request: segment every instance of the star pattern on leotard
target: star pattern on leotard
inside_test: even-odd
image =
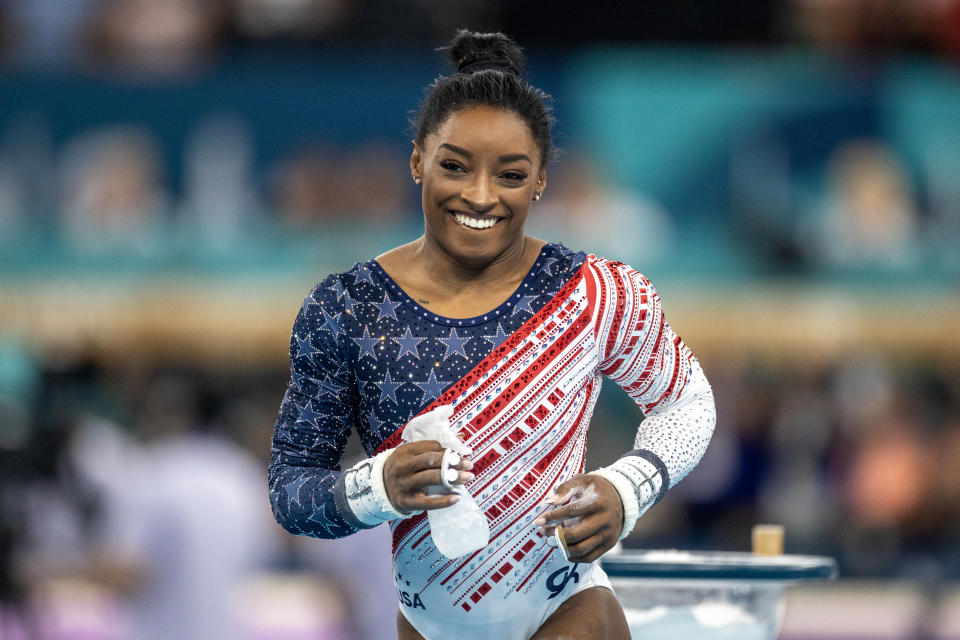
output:
[[[381,400],[391,400],[396,404],[398,404],[396,392],[405,382],[397,382],[391,379],[389,368],[388,367],[385,378],[379,385]]]
[[[375,347],[380,341],[376,338],[372,337],[369,333],[369,327],[365,325],[363,335],[358,338],[353,338],[354,341],[360,349],[358,356],[358,358],[368,357],[376,358]]]
[[[375,287],[377,286],[374,280],[373,270],[368,265],[361,265],[354,271],[355,280],[355,284],[358,285],[365,282]]]
[[[515,307],[515,311],[522,311],[527,313],[533,316],[534,310],[530,304],[539,296],[531,295],[523,295],[517,303]]]
[[[330,523],[340,519],[334,517],[333,511],[335,511],[335,507],[329,502],[322,502],[318,506],[315,495],[311,501],[312,511],[311,515],[306,520],[315,523],[329,536],[333,531]]]
[[[307,480],[306,474],[301,474],[297,476],[290,482],[285,485],[288,496],[287,508],[289,513],[294,502],[298,507],[302,507],[300,496],[300,490]]]
[[[344,313],[350,314],[354,314],[354,306],[353,297],[349,296],[344,296],[343,303],[344,309]]]
[[[299,389],[303,389],[306,383],[316,384],[316,381],[308,376],[294,369],[291,373],[291,379],[295,386]]]
[[[541,260],[541,268],[543,273],[548,276],[553,277],[553,268],[558,260],[557,256],[550,254],[552,255],[548,255]]]
[[[312,406],[312,402],[307,401],[304,407],[300,408],[298,417],[296,421],[297,423],[303,422],[315,427],[317,426],[317,419],[323,416],[322,414],[315,412]]]
[[[289,459],[292,463],[270,482],[271,491],[290,531],[324,537],[340,537],[356,530],[337,510],[332,497],[348,435],[355,429],[368,455],[372,455],[381,442],[429,405],[513,333],[575,274],[585,258],[561,246],[549,245],[541,252],[544,259],[525,279],[520,293],[486,314],[472,319],[450,319],[430,314],[408,297],[374,260],[359,264],[347,272],[330,276],[307,296],[291,338],[292,378],[278,418],[272,459]]]
[[[495,322],[495,333],[492,335],[487,335],[486,339],[492,342],[495,347],[500,345],[507,339],[508,335],[504,332],[500,322]]]
[[[309,358],[317,353],[317,349],[313,347],[309,334],[302,338],[294,334],[294,337],[297,344],[297,358],[305,357]]]
[[[388,294],[384,291],[384,300],[377,305],[379,312],[378,320],[390,318],[399,323],[396,313],[397,307],[401,306],[401,302],[390,300]]]
[[[323,317],[323,325],[322,329],[335,334],[338,330],[339,324],[338,320],[341,313],[332,314],[328,312],[326,306],[320,305],[322,317]]]
[[[459,355],[466,359],[468,358],[463,346],[472,338],[468,337],[463,337],[458,334],[456,328],[451,328],[449,335],[445,338],[441,338],[441,340],[448,349],[446,354],[446,358],[449,358],[455,355]]]
[[[400,351],[398,356],[402,356],[408,353],[412,354],[415,357],[419,357],[417,347],[425,338],[417,338],[412,336],[410,327],[407,325],[405,333],[401,337],[396,339],[400,346]]]
[[[447,385],[437,380],[436,373],[436,367],[431,367],[429,376],[426,381],[414,383],[424,391],[423,402],[425,404],[437,398],[445,390]]]

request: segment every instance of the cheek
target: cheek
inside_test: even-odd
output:
[[[515,194],[512,194],[510,198],[505,198],[504,203],[510,208],[514,215],[516,217],[525,219],[529,213],[532,205],[532,199],[527,197],[526,193],[519,193]]]
[[[436,204],[442,203],[458,196],[460,191],[460,186],[454,181],[440,177],[434,177],[427,182],[425,181],[423,193],[424,195],[424,201]]]

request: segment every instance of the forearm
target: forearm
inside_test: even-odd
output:
[[[341,474],[339,471],[311,466],[300,466],[284,462],[273,455],[269,470],[269,493],[272,510],[278,523],[291,534],[323,538],[339,538],[355,533],[360,527],[337,508],[335,497],[335,485]]]
[[[343,472],[332,470],[283,464],[278,461],[271,464],[269,476],[271,505],[277,521],[288,531],[295,534],[324,538],[338,538],[396,519],[407,517],[411,514],[398,511],[389,501],[383,478],[383,465],[393,450],[388,450],[372,458],[365,459]]]
[[[641,423],[632,450],[611,465],[593,472],[611,482],[620,494],[624,508],[624,528],[621,538],[629,534],[639,516],[662,498],[669,488],[675,485],[692,470],[703,456],[712,434],[716,418],[713,394],[708,384],[690,397],[686,402],[649,416]]]
[[[598,343],[602,356],[599,370],[626,390],[646,416],[638,429],[633,449],[615,463],[596,472],[610,482],[621,495],[624,508],[624,536],[629,534],[637,517],[663,497],[664,493],[692,470],[705,452],[714,428],[716,417],[712,389],[699,363],[685,344],[666,322],[657,292],[649,280],[625,265],[599,261],[595,265],[598,281],[609,282],[607,303],[598,307]]]

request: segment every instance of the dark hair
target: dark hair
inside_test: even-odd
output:
[[[425,96],[410,123],[414,138],[420,145],[428,135],[437,131],[451,113],[469,106],[486,105],[512,111],[525,121],[541,152],[541,165],[545,165],[551,158],[551,128],[553,121],[550,96],[527,82],[524,76],[525,60],[522,50],[511,38],[501,33],[480,33],[460,29],[447,47],[451,60],[457,69],[456,73],[439,77],[425,89]]]

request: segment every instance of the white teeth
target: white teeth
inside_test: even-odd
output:
[[[454,216],[458,223],[474,229],[486,229],[495,225],[500,220],[496,218],[477,219],[460,213],[454,213]]]

